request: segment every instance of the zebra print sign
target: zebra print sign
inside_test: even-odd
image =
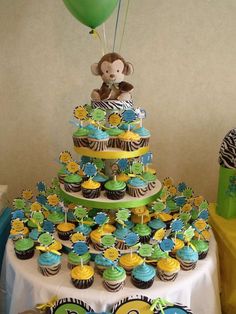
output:
[[[224,167],[227,168],[233,169],[236,168],[236,128],[234,128],[226,134],[221,145],[219,155],[219,164]]]

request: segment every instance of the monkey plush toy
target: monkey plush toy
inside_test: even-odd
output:
[[[131,100],[131,91],[133,90],[133,86],[129,83],[124,81],[124,77],[133,73],[133,67],[131,63],[125,61],[119,54],[115,53],[109,53],[104,55],[98,63],[94,63],[91,67],[91,70],[94,75],[100,75],[103,81],[103,83],[100,89],[94,89],[91,94],[91,100],[105,100],[109,99],[114,100]]]

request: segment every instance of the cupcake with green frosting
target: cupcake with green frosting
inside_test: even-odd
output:
[[[156,179],[157,179],[156,175],[153,174],[149,172],[144,172],[142,176],[142,178],[146,181],[147,185],[147,189],[150,190],[152,190],[156,185]]]
[[[151,237],[151,235],[152,229],[146,224],[136,224],[135,227],[133,227],[132,231],[138,234],[139,235],[139,239],[141,243],[148,243]]]
[[[64,179],[64,187],[66,191],[71,192],[79,192],[81,189],[82,177],[79,175],[75,173],[67,175]]]
[[[104,187],[105,187],[107,198],[113,200],[117,200],[121,199],[125,196],[126,186],[125,182],[121,181],[113,180],[108,180],[110,181],[106,182]]]
[[[120,148],[120,141],[118,136],[123,133],[124,133],[124,131],[119,129],[120,128],[110,128],[106,130],[106,132],[109,136],[108,147],[119,148]]]
[[[64,184],[64,179],[68,174],[68,172],[65,165],[64,164],[58,172],[57,175],[60,183],[63,184]]]
[[[156,272],[155,268],[145,263],[142,264],[136,267],[132,270],[131,276],[131,280],[135,287],[139,288],[140,289],[145,289],[150,288],[153,284],[156,273]]]
[[[67,259],[68,263],[67,264],[69,269],[75,268],[74,267],[82,264],[85,265],[89,265],[91,258],[91,256],[89,252],[84,253],[86,254],[80,255],[76,254],[76,253],[72,251],[68,253]]]
[[[81,127],[80,126],[73,134],[73,138],[74,146],[79,147],[87,147],[88,145],[88,136],[90,132],[88,129]]]
[[[34,254],[34,240],[30,238],[21,238],[23,239],[18,239],[14,244],[14,248],[17,258],[24,260],[32,258]]]
[[[195,248],[197,251],[199,258],[200,259],[204,259],[207,255],[209,248],[209,243],[205,241],[200,239],[198,240],[199,239],[195,239],[191,241],[191,243]]]
[[[106,290],[110,291],[111,292],[116,292],[124,288],[126,277],[126,273],[124,269],[122,267],[118,266],[113,266],[108,268],[103,272],[103,284]]]
[[[59,224],[60,223],[64,222],[64,215],[61,211],[57,210],[52,212],[48,215],[47,220],[51,222],[55,225]]]

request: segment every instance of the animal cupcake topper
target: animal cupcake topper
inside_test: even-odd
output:
[[[79,120],[80,122],[81,128],[83,125],[83,121],[87,120],[88,118],[88,112],[84,106],[78,106],[74,109],[73,113],[75,118]]]

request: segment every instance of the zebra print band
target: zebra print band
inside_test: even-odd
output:
[[[77,313],[81,313],[81,310],[85,310],[87,312],[94,312],[94,310],[87,304],[83,301],[78,299],[72,298],[64,298],[58,300],[53,307],[50,308],[50,314],[57,314],[62,313],[65,304],[68,308],[69,311],[71,306],[71,310],[75,310],[74,306],[77,305],[78,309],[77,307],[76,310],[79,312]],[[72,309],[71,304],[73,307]]]
[[[92,107],[95,108],[99,108],[107,110],[112,110],[116,109],[119,110],[123,110],[128,109],[133,107],[133,101],[131,100],[127,101],[111,100],[103,100],[99,101],[92,101]]]
[[[226,134],[221,145],[219,155],[219,164],[224,167],[227,168],[233,169],[236,168],[236,128],[234,128]]]

